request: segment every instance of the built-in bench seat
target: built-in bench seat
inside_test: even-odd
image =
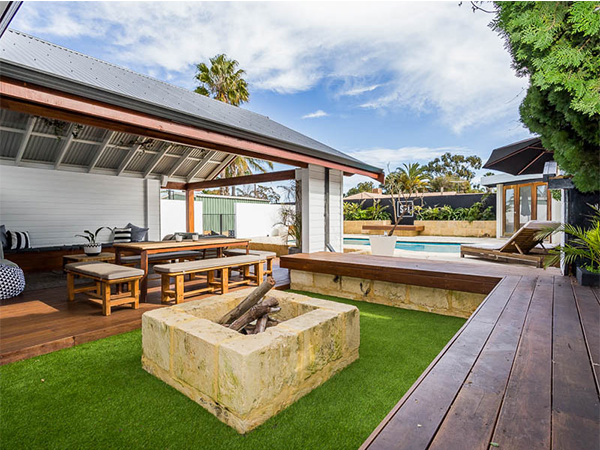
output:
[[[182,302],[184,298],[207,292],[214,292],[219,286],[222,293],[227,293],[230,286],[248,284],[254,280],[258,284],[262,281],[264,274],[264,267],[265,259],[255,255],[243,255],[230,257],[156,265],[153,270],[161,276],[161,302],[166,303],[174,299],[176,303]],[[207,287],[185,292],[184,287],[184,275],[195,275],[200,273],[207,273]],[[243,280],[229,283],[229,271],[234,268],[243,269],[245,274],[250,267],[254,267],[254,276],[244,276]],[[221,271],[220,281],[215,281],[215,271]],[[171,278],[174,278],[174,289],[171,289]]]
[[[250,249],[248,254],[261,257],[265,259],[267,263],[267,268],[265,272],[266,275],[272,275],[273,271],[273,260],[278,256],[275,252],[256,250]],[[233,256],[246,255],[246,249],[227,249],[224,253],[228,256]]]
[[[5,258],[18,265],[25,273],[42,272],[46,271],[59,270],[63,268],[63,257],[69,255],[80,254],[84,253],[82,244],[77,244],[73,245],[51,246],[14,250],[4,249]],[[109,244],[102,243],[102,252],[112,252],[113,246]]]
[[[416,235],[425,230],[423,225],[395,225],[395,230],[393,225],[363,225],[362,228],[363,231],[386,232],[390,232],[393,228],[394,232],[411,232]]]
[[[144,274],[144,270],[103,262],[79,262],[67,264],[65,268],[67,275],[67,280],[68,300],[73,302],[76,293],[92,291],[88,295],[90,301],[98,303],[102,306],[103,313],[106,317],[111,314],[111,307],[126,304],[132,304],[134,309],[138,309],[139,305],[139,282]],[[94,285],[79,286],[75,288],[74,281],[75,277],[87,278],[94,281]],[[128,292],[112,294],[112,286],[122,284],[126,282],[129,286]]]

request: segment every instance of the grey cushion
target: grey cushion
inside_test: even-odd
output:
[[[65,270],[73,272],[83,275],[88,275],[105,280],[115,280],[125,278],[140,276],[144,276],[144,271],[140,269],[127,267],[110,263],[100,262],[79,262],[65,265]]]
[[[249,252],[250,255],[260,256],[266,259],[276,258],[277,254],[275,252],[255,250],[250,249]],[[229,249],[225,250],[225,254],[233,256],[242,255],[246,255],[246,249]]]
[[[242,256],[237,256],[224,258],[220,258],[204,260],[175,263],[159,265],[154,266],[154,271],[157,273],[183,273],[207,270],[216,267],[234,267],[238,265],[249,264],[264,261],[264,258],[252,255],[244,255]]]
[[[126,228],[131,228],[131,242],[141,242],[146,240],[149,228],[139,227],[131,223],[127,223]]]

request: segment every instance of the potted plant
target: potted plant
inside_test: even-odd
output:
[[[86,255],[91,256],[96,256],[100,254],[102,250],[102,244],[96,242],[97,237],[100,231],[106,227],[100,227],[93,233],[88,230],[84,230],[84,234],[78,234],[74,236],[79,237],[83,237],[89,242],[82,247]]]
[[[563,224],[555,228],[545,230],[538,236],[545,238],[554,233],[563,232],[572,237],[565,245],[555,247],[549,251],[544,263],[546,267],[557,264],[563,259],[564,263],[568,265],[573,263],[577,264],[576,271],[576,277],[579,284],[585,286],[600,286],[600,210],[597,206],[589,205],[593,210],[590,228],[584,229],[578,226],[567,224]]]
[[[280,211],[280,222],[277,223],[285,226],[287,230],[287,238],[292,237],[294,244],[289,247],[288,250],[289,254],[294,254],[301,253],[302,249],[302,220],[301,211],[302,203],[300,182],[297,180],[290,186],[283,187],[287,192],[288,199],[294,199],[295,203],[283,206]]]
[[[390,231],[382,236],[370,236],[371,254],[381,256],[393,256],[397,240],[397,238],[394,233],[407,211],[400,203],[400,201],[407,203],[411,196],[418,193],[421,181],[419,172],[414,176],[410,176],[411,166],[406,166],[389,173],[385,178],[383,186],[385,190],[391,197],[393,214],[392,215],[392,221],[393,225]],[[384,213],[382,208],[381,210],[374,204],[372,214],[376,213],[379,214]]]

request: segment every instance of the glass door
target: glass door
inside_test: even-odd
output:
[[[519,222],[516,226],[517,229],[532,219],[532,185],[524,185],[519,187]]]
[[[509,235],[513,234],[515,230],[515,206],[514,202],[515,198],[514,194],[515,190],[511,187],[504,188],[504,234]]]
[[[549,214],[548,201],[548,192],[547,185],[543,184],[544,185],[536,185],[536,220],[552,220]]]

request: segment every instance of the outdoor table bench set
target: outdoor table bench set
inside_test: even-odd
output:
[[[224,294],[228,292],[230,287],[253,283],[260,284],[265,275],[272,274],[275,253],[263,251],[249,250],[249,241],[244,239],[224,238],[177,241],[123,243],[114,245],[115,251],[114,263],[96,260],[82,261],[66,264],[68,300],[73,302],[76,293],[87,292],[89,300],[100,304],[104,315],[110,315],[112,306],[130,304],[137,310],[140,301],[146,301],[148,290],[148,279],[150,263],[154,264],[153,271],[161,276],[161,303],[173,301],[180,303],[186,298],[206,292],[214,292],[218,289]],[[207,279],[206,287],[185,291],[185,276],[194,281],[197,274],[206,274]],[[75,277],[88,279],[94,282],[90,285],[75,286]],[[240,280],[230,281],[230,274],[233,269],[243,274]]]

